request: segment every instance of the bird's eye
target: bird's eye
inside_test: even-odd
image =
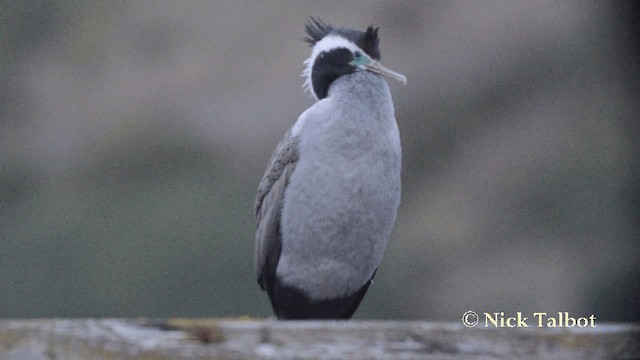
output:
[[[354,56],[356,59],[360,58],[362,54],[358,51],[357,50],[354,54]]]

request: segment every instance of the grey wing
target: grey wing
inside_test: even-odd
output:
[[[298,137],[292,136],[289,130],[277,146],[258,188],[258,192],[255,203],[256,227],[254,262],[258,282],[265,291],[269,283],[272,282],[280,253],[280,214],[285,191],[290,177],[298,159]]]

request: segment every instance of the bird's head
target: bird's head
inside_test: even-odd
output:
[[[336,28],[317,19],[312,16],[305,27],[307,35],[304,40],[312,46],[312,55],[304,62],[306,66],[302,75],[305,79],[304,87],[318,100],[325,98],[332,82],[341,76],[359,71],[368,71],[400,81],[406,84],[406,77],[383,66],[380,62],[380,54],[378,32],[378,28],[369,27],[364,31],[347,28]]]

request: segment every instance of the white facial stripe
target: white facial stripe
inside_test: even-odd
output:
[[[348,49],[352,52],[359,51],[364,53],[356,44],[342,37],[334,35],[330,35],[325,37],[315,44],[312,52],[311,59],[315,60],[316,57],[322,52],[327,52],[333,49],[340,48],[344,48]]]
[[[315,99],[318,100],[318,96],[313,89],[311,76],[312,72],[312,67],[316,58],[320,53],[329,51],[338,48],[346,48],[352,52],[359,51],[363,54],[366,53],[353,42],[337,35],[328,35],[316,43],[313,48],[311,56],[304,61],[305,68],[303,71],[302,75],[305,79],[303,86],[307,91],[311,92]]]

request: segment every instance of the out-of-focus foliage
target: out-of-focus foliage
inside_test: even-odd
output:
[[[266,295],[258,289],[253,271],[254,193],[269,156],[280,136],[313,101],[301,91],[299,73],[310,49],[300,40],[308,14],[338,25],[364,27],[372,23],[381,27],[383,63],[409,77],[408,86],[391,84],[404,148],[403,200],[393,238],[375,282],[357,313],[358,317],[457,320],[464,311],[545,312],[568,311],[577,316],[595,314],[600,321],[640,320],[637,298],[640,294],[639,226],[640,170],[638,135],[639,26],[637,5],[598,2],[424,2],[355,1],[346,3],[292,2],[220,2],[186,1],[85,2],[69,1],[0,1],[0,317],[95,316],[265,316],[271,313]]]

